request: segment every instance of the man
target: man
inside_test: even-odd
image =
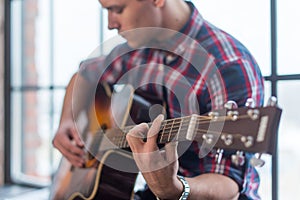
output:
[[[128,72],[135,74],[135,78],[125,78],[129,82],[134,79],[143,90],[164,99],[167,103],[169,117],[173,118],[192,113],[194,109],[180,108],[181,102],[186,106],[187,99],[197,100],[200,114],[219,108],[228,100],[235,100],[239,106],[244,105],[248,97],[254,99],[257,105],[261,105],[263,100],[263,79],[255,60],[244,46],[231,36],[204,20],[192,3],[181,0],[99,0],[101,5],[108,10],[108,29],[117,29],[119,34],[126,39],[127,43],[117,47],[105,58],[98,58],[85,61],[81,66],[83,73],[74,75],[67,88],[60,124],[57,132],[53,140],[54,145],[74,166],[81,167],[84,162],[82,149],[84,145],[76,131],[72,116],[72,108],[70,103],[72,99],[72,92],[76,78],[83,78],[88,82],[92,79],[114,83],[118,82]],[[164,150],[159,149],[156,143],[158,131],[164,116],[159,115],[154,121],[150,128],[145,124],[138,125],[129,132],[126,138],[133,153],[134,158],[146,181],[149,188],[154,195],[148,195],[149,191],[139,194],[141,199],[150,199],[155,196],[160,199],[259,199],[257,192],[259,184],[259,178],[255,169],[249,164],[250,154],[245,153],[245,163],[239,165],[232,163],[231,156],[234,152],[226,152],[216,160],[217,154],[213,151],[202,157],[198,145],[194,143],[190,144],[178,161],[178,145],[175,141],[166,144]],[[158,80],[164,87],[152,85],[146,86],[141,84],[146,77],[149,84]],[[131,72],[136,66],[146,66],[144,76],[141,77],[141,72]],[[194,59],[201,56],[203,48],[207,53],[207,57],[198,62]],[[160,69],[159,65],[168,66],[163,69],[164,75],[159,74]],[[174,40],[174,34],[176,41],[166,48],[164,44]],[[179,91],[180,95],[176,97],[169,90]],[[96,70],[102,77],[94,77]],[[141,138],[141,134],[147,137],[147,142]],[[209,64],[212,56],[214,65]],[[176,77],[182,76],[179,82]],[[180,32],[179,36],[174,32]],[[182,39],[186,34],[187,38]]]

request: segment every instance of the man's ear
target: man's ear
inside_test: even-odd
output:
[[[165,5],[165,1],[167,0],[153,0],[153,2],[155,6],[161,8],[159,7],[163,7]]]

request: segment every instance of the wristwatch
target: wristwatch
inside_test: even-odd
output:
[[[177,176],[179,180],[180,180],[183,185],[184,188],[180,198],[178,199],[181,200],[187,200],[190,193],[190,187],[188,183],[183,176],[179,176],[179,175]]]
[[[183,185],[183,191],[180,198],[178,199],[181,200],[187,200],[190,193],[190,187],[188,183],[183,176],[177,175],[177,177],[181,182]],[[157,200],[161,200],[160,198],[156,197]]]

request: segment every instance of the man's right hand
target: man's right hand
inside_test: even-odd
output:
[[[70,120],[65,120],[65,121],[61,123],[52,142],[54,147],[58,149],[69,161],[71,164],[77,167],[83,167],[85,161],[84,157],[85,153],[83,147],[84,149],[84,145],[75,127],[74,121]]]

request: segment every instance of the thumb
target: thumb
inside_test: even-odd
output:
[[[165,152],[166,158],[168,162],[173,162],[178,160],[178,153],[177,151],[178,141],[172,141],[168,143],[165,146]]]

